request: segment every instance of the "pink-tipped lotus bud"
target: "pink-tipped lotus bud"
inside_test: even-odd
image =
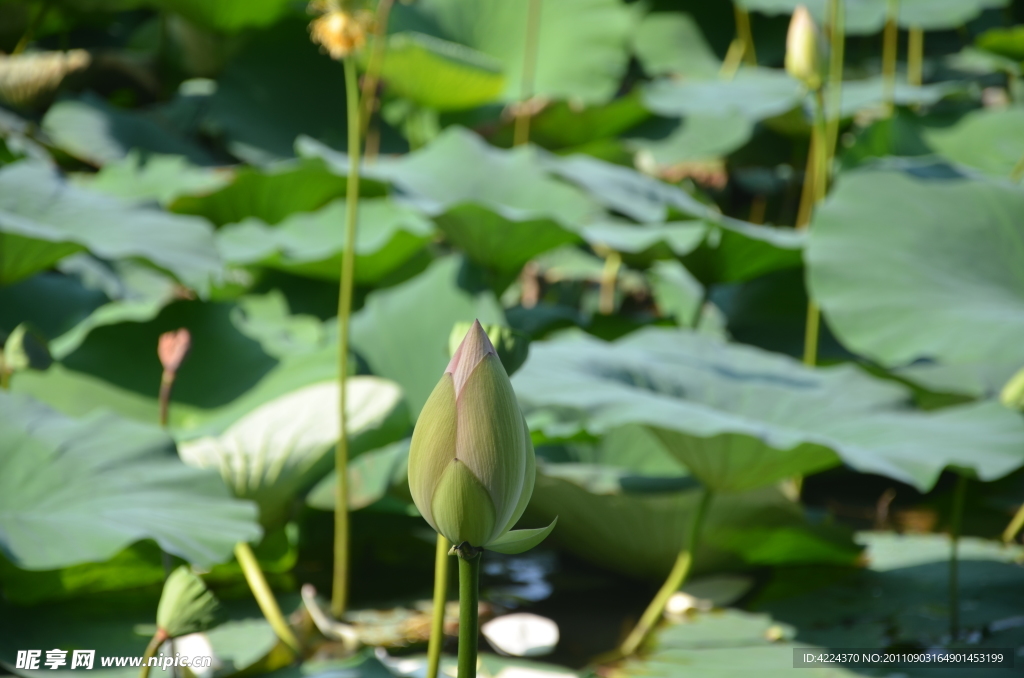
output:
[[[158,356],[163,367],[165,373],[175,374],[178,370],[187,355],[191,345],[190,333],[187,329],[182,328],[174,331],[164,333],[159,337],[158,346]]]
[[[409,478],[411,494],[418,509],[430,525],[455,545],[467,544],[507,553],[518,553],[533,547],[549,534],[554,525],[541,529],[509,532],[525,510],[533,491],[535,476],[535,456],[528,429],[510,382],[497,353],[479,322],[474,322],[455,352],[440,381],[423,407],[412,437],[409,460]]]

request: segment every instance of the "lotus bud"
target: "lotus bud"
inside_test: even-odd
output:
[[[807,8],[800,4],[793,13],[787,35],[787,46],[785,60],[785,68],[792,76],[801,81],[811,90],[818,90],[823,84],[823,70],[827,61],[824,56],[824,39]]]
[[[413,501],[427,522],[454,545],[465,545],[508,553],[520,553],[540,543],[554,527],[555,522],[543,529],[510,531],[525,510],[533,491],[535,479],[535,457],[529,431],[508,377],[495,349],[479,322],[474,322],[455,352],[441,379],[423,407],[415,428],[410,446],[408,475]]]

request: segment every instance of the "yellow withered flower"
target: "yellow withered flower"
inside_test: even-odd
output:
[[[373,21],[373,14],[364,10],[354,11],[343,7],[335,0],[315,0],[308,5],[310,12],[320,15],[310,23],[311,40],[318,44],[333,58],[337,60],[343,59],[364,46]]]

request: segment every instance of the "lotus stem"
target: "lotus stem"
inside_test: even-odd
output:
[[[301,656],[301,647],[295,635],[285,619],[254,554],[249,544],[245,542],[240,542],[235,545],[234,553],[249,586],[264,616],[279,639],[297,656]]]
[[[820,88],[815,94],[815,110],[814,141],[812,141],[812,155],[814,159],[813,186],[813,198],[812,205],[816,205],[823,200],[828,188],[829,154],[827,149],[824,95]],[[820,310],[813,298],[808,304],[803,363],[812,367],[817,364],[820,327]],[[804,229],[809,225],[809,221],[803,225]]]
[[[139,678],[148,678],[150,671],[149,660],[154,657],[159,648],[169,637],[165,629],[158,629],[151,639],[142,658]]]
[[[748,65],[757,66],[757,58],[752,33],[749,13],[738,4],[734,2],[734,11],[736,27],[737,39],[742,41],[744,47],[743,52],[743,59]]]
[[[746,45],[740,38],[734,38],[731,42],[719,72],[720,79],[727,81],[732,79],[738,70],[746,50]]]
[[[529,142],[531,113],[527,110],[529,100],[533,97],[539,44],[539,37],[542,0],[529,0],[521,88],[521,98],[515,120],[513,146],[519,146]]]
[[[958,475],[953,497],[953,504],[951,522],[951,549],[949,571],[950,636],[952,641],[956,640],[960,632],[958,577],[958,550],[961,533],[965,499],[968,480],[965,475]]]
[[[830,8],[829,36],[831,45],[829,76],[828,82],[829,106],[826,112],[827,125],[826,156],[830,172],[833,165],[832,161],[836,152],[838,141],[838,134],[842,116],[842,97],[844,70],[845,48],[845,4],[843,0],[831,0]]]
[[[479,601],[479,587],[480,567],[482,558],[481,551],[466,544],[456,549],[459,562],[460,596],[459,640],[458,649],[458,678],[476,678],[479,634],[479,621],[478,617]]]
[[[449,550],[451,545],[443,535],[438,534],[436,543],[434,588],[432,614],[431,633],[428,646],[427,678],[437,678],[444,641],[444,626],[445,608],[447,600],[448,566]]]
[[[1013,542],[1021,530],[1024,526],[1024,503],[1018,509],[1011,521],[1003,532],[1002,539],[1005,544],[1009,544]]]
[[[605,315],[610,315],[614,313],[615,307],[615,294],[617,277],[622,263],[621,255],[615,251],[610,251],[605,259],[600,285],[599,302],[599,311]]]
[[[359,193],[360,137],[360,117],[358,81],[354,54],[343,58],[345,77],[348,125],[348,149],[350,165],[347,182],[345,247],[342,261],[338,310],[338,331],[339,433],[336,447],[335,464],[337,482],[335,502],[334,565],[331,610],[334,617],[340,619],[347,608],[349,555],[348,476],[347,470],[348,450],[346,407],[346,385],[348,373],[349,319],[352,303]]]
[[[375,137],[378,141],[371,146],[369,135],[369,129],[377,101],[377,91],[383,66],[387,43],[387,27],[393,0],[380,0],[376,9],[374,23],[374,42],[361,90],[361,108],[360,125],[361,135],[366,138],[365,159],[369,162],[376,158],[379,150],[379,137]]]
[[[623,656],[629,656],[635,653],[656,625],[670,599],[686,581],[692,566],[693,557],[713,494],[706,486],[702,491],[698,504],[692,516],[692,520],[685,545],[678,555],[675,563],[668,577],[641,617],[637,625],[622,644],[620,651]]]
[[[169,406],[176,373],[165,370],[162,374],[158,398],[159,408],[158,421],[161,428],[167,428],[169,415]]]
[[[924,38],[924,30],[918,26],[914,26],[909,29],[908,46],[908,80],[909,84],[920,87],[923,83]]]
[[[884,29],[883,42],[882,72],[883,76],[884,93],[883,98],[888,114],[892,114],[894,110],[897,60],[898,52],[898,24],[899,0],[888,0],[888,7],[886,24]]]

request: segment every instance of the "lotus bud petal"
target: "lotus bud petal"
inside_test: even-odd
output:
[[[818,90],[823,82],[822,70],[825,66],[824,49],[824,39],[807,8],[800,4],[793,13],[788,31],[785,64],[786,70],[795,78],[801,81],[811,90]]]
[[[505,537],[525,510],[533,490],[535,478],[535,457],[530,435],[510,381],[494,347],[478,321],[469,329],[420,414],[411,442],[409,461],[410,490],[415,504],[430,525],[455,545],[466,543],[481,549],[501,539],[517,548],[526,543],[528,548],[542,540],[551,528],[512,538]]]

